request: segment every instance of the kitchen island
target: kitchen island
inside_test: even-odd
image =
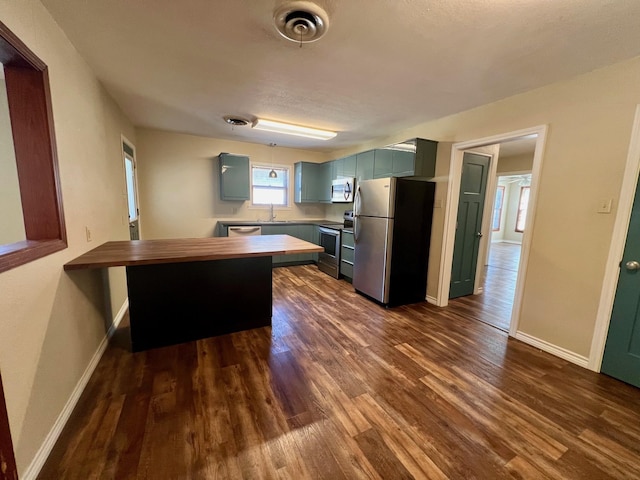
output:
[[[248,237],[121,241],[108,242],[65,264],[64,269],[68,271],[80,269],[102,268],[126,266],[132,351],[139,351],[243,330],[271,325],[272,307],[272,256],[319,252],[323,251],[322,247],[287,235],[269,235]]]

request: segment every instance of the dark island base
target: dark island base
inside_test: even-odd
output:
[[[272,306],[272,257],[260,257],[177,263],[156,264],[126,267],[127,277],[131,331],[131,347],[134,352],[260,327],[271,326]]]

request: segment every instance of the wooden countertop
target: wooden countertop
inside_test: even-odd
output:
[[[86,269],[119,266],[130,266],[165,263],[172,263],[214,260],[320,252],[325,251],[322,247],[288,235],[267,235],[263,236],[226,237],[156,240],[117,241],[107,242],[63,265],[65,270]]]

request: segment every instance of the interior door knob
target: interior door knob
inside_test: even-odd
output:
[[[477,232],[476,235],[476,237],[481,238],[483,236],[482,232]]]
[[[640,262],[633,260],[632,260],[625,263],[625,268],[630,271],[640,270]]]

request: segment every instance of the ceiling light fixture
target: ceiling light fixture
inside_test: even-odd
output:
[[[257,130],[300,136],[308,138],[323,140],[328,140],[333,138],[338,134],[335,132],[296,125],[283,123],[275,121],[262,119],[257,118],[251,127]]]
[[[268,175],[269,177],[273,179],[278,177],[277,172],[274,170],[273,165],[273,147],[277,146],[276,145],[275,143],[270,143],[269,146],[271,147],[271,151],[270,155],[271,159],[271,166],[272,168]]]

